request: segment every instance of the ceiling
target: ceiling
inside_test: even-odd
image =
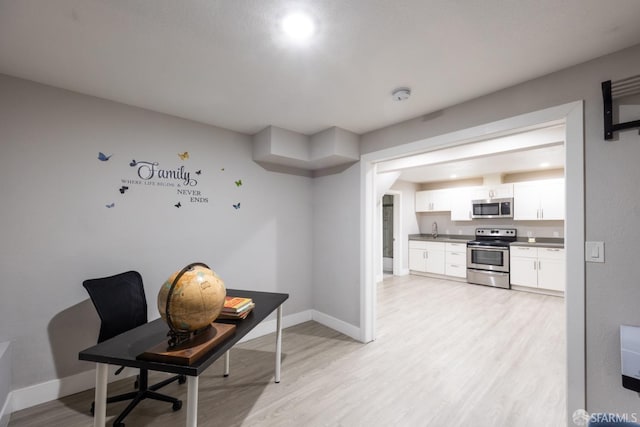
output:
[[[405,181],[420,183],[438,182],[476,178],[513,173],[531,172],[564,168],[565,152],[563,143],[551,146],[498,154],[476,158],[468,158],[461,160],[442,163],[436,165],[422,166],[402,170],[399,179]]]
[[[378,171],[384,172],[400,171],[399,180],[420,183],[426,183],[462,180],[476,178],[494,178],[511,173],[534,172],[556,169],[564,169],[565,159],[565,126],[561,124],[530,130],[483,141],[459,145],[447,148],[378,163]]]
[[[440,109],[640,43],[640,0],[510,0],[457,1],[445,0],[271,0],[0,0],[0,72],[253,135],[270,124],[308,135],[336,126],[360,134]],[[294,9],[309,12],[318,26],[315,36],[305,45],[287,43],[278,24],[285,13]],[[411,87],[411,97],[403,102],[392,101],[391,92],[399,86]]]

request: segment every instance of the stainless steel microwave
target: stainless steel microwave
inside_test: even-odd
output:
[[[472,202],[472,218],[513,218],[513,198],[502,198],[498,199],[474,200]]]

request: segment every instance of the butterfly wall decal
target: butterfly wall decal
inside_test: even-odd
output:
[[[135,167],[137,163],[135,159],[131,161],[129,165],[132,167]]]
[[[236,180],[235,183],[236,186],[238,187],[242,186],[242,180],[240,179],[241,180]]]
[[[197,174],[195,175],[200,175],[201,174],[201,170],[197,170],[195,173]]]
[[[130,188],[127,186],[122,186],[119,190],[121,194],[123,194]]]
[[[115,203],[113,202],[110,204],[104,205],[108,208],[113,208],[115,205]]]
[[[182,153],[178,153],[178,155],[182,161],[183,160],[189,159],[189,153],[186,151]]]
[[[98,157],[99,160],[102,161],[108,161],[112,155],[108,155],[108,156],[103,153],[104,152],[99,152]]]
[[[233,204],[233,206],[236,210],[240,209],[240,202],[236,203],[238,204]]]
[[[173,206],[177,207],[175,208],[180,208],[182,206],[180,202],[179,202]]]

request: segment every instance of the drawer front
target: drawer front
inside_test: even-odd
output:
[[[448,242],[446,243],[445,244],[445,250],[448,252],[466,252],[466,243],[452,243]]]
[[[538,247],[538,257],[548,259],[563,260],[565,257],[565,250],[562,248],[548,248]]]
[[[411,240],[409,242],[409,248],[412,249],[427,249],[427,243],[429,243],[425,241]]]
[[[447,265],[451,264],[464,266],[466,269],[466,252],[459,251],[461,252],[446,252],[446,261]]]
[[[538,248],[534,247],[512,246],[510,248],[510,255],[517,257],[523,257],[538,258]]]
[[[426,247],[428,251],[440,252],[444,252],[445,250],[445,244],[442,242],[424,242],[428,245]]]
[[[445,267],[445,275],[450,276],[464,278],[466,277],[466,271],[467,273],[466,265],[456,264],[451,264],[447,263]]]

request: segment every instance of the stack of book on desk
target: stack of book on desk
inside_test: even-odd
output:
[[[251,311],[255,306],[255,304],[251,298],[247,298],[227,296],[225,300],[224,306],[218,318],[223,319],[242,319],[246,318]]]

